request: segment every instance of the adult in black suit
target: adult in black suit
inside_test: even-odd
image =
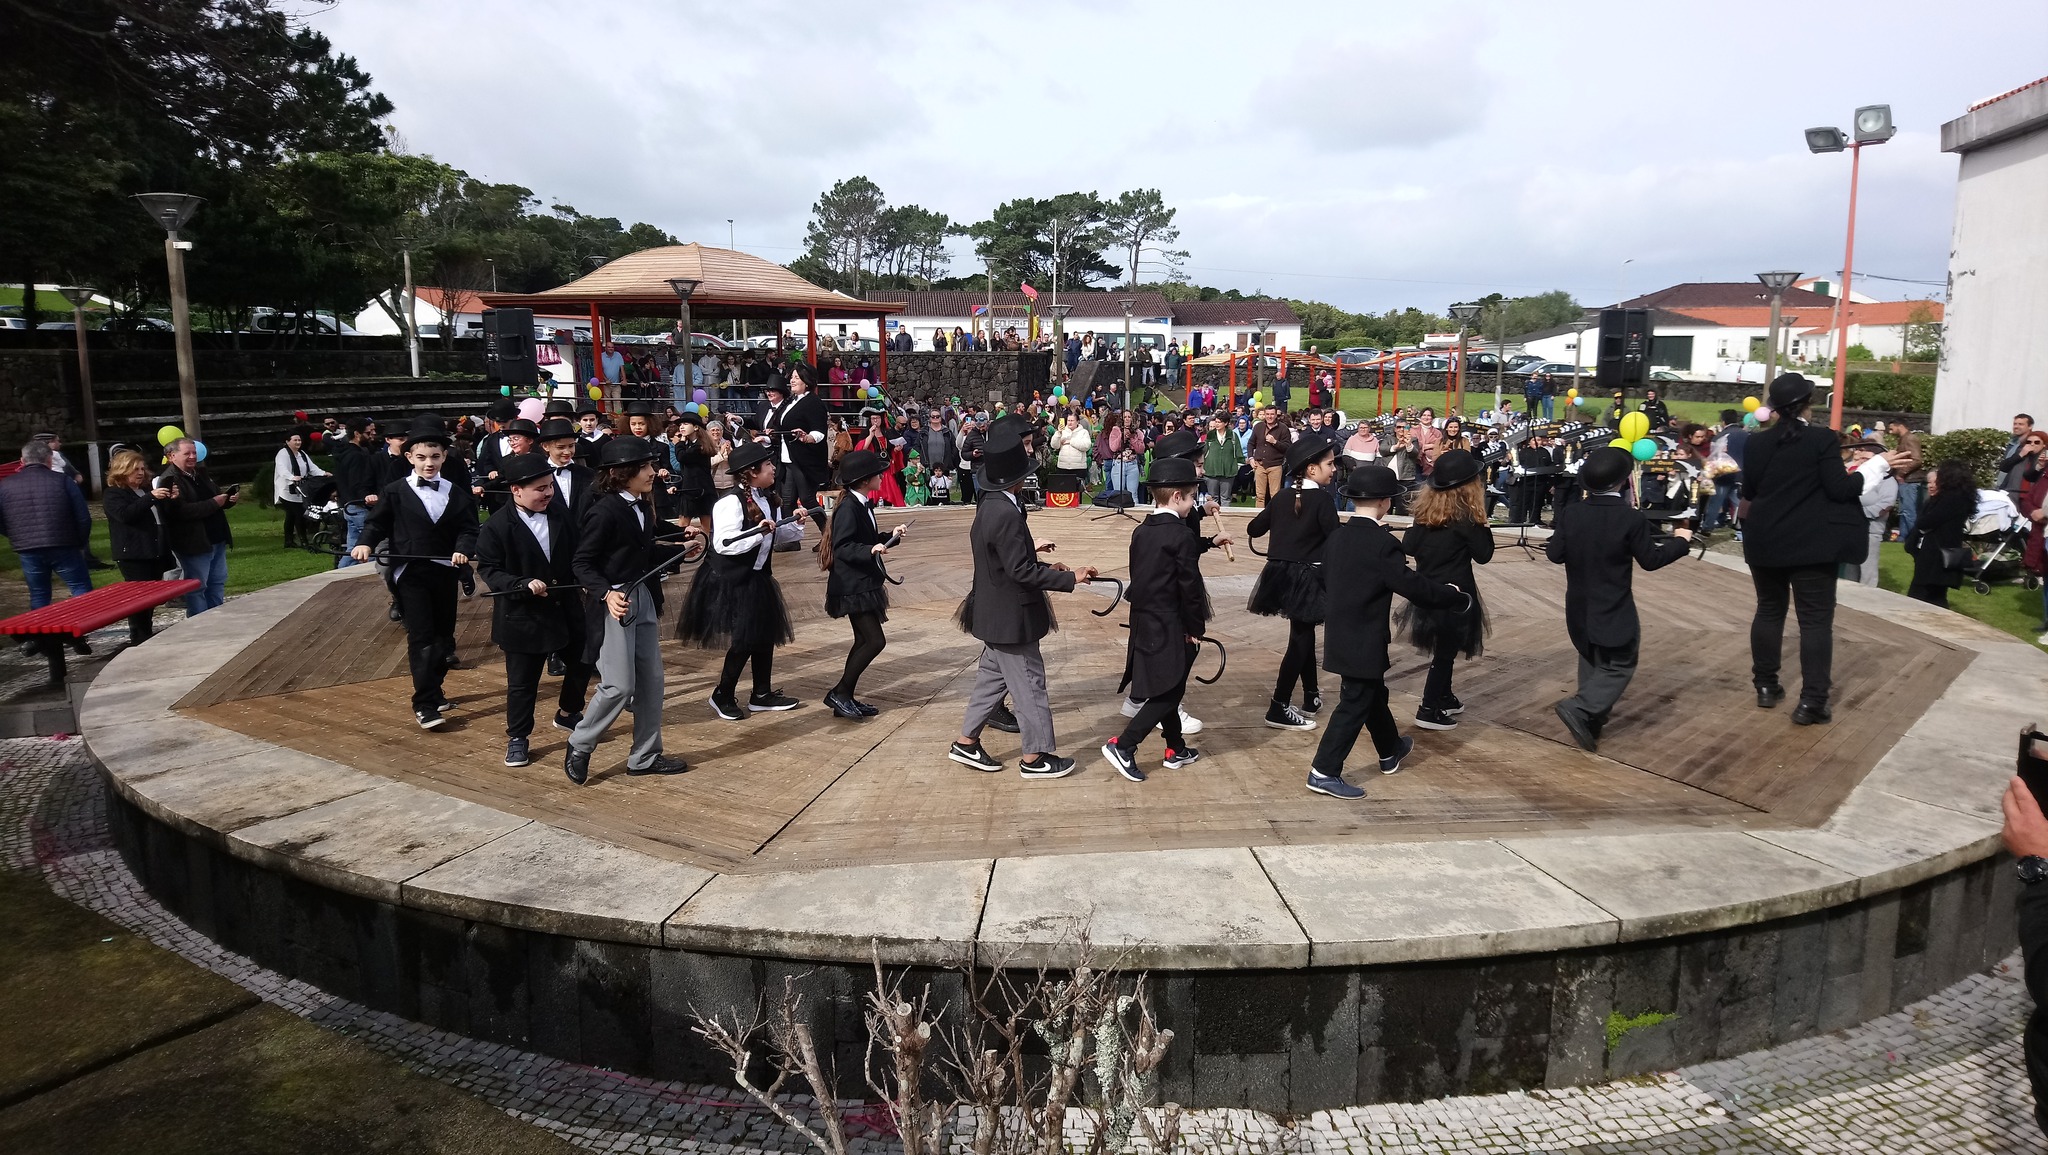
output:
[[[1637,663],[1641,627],[1632,594],[1633,566],[1654,571],[1687,555],[1690,532],[1680,528],[1672,538],[1654,538],[1644,517],[1619,492],[1632,469],[1632,458],[1622,450],[1607,445],[1588,455],[1579,475],[1588,495],[1558,515],[1553,535],[1545,544],[1547,558],[1566,567],[1566,622],[1568,634],[1579,655],[1577,694],[1553,707],[1576,742],[1593,751],[1610,711],[1631,680]]]
[[[770,382],[767,389],[773,404],[763,421],[763,427],[771,436],[778,469],[778,493],[781,508],[792,513],[799,507],[806,507],[822,533],[826,527],[826,518],[816,499],[817,490],[829,479],[827,413],[824,403],[813,392],[817,373],[809,363],[793,362],[786,377]]]
[[[985,497],[977,508],[970,535],[974,580],[957,616],[961,626],[984,643],[977,676],[958,737],[949,750],[950,759],[991,773],[1003,767],[981,747],[980,733],[1007,694],[1012,699],[1025,755],[1019,770],[1027,778],[1058,778],[1072,772],[1074,760],[1058,756],[1039,641],[1054,627],[1046,591],[1071,592],[1077,583],[1093,581],[1096,569],[1041,562],[1037,555],[1053,548],[1052,541],[1033,539],[1019,491],[1032,468],[1031,456],[1013,429],[1005,428],[991,435],[976,480]]]
[[[1340,523],[1330,483],[1335,471],[1333,444],[1319,435],[1307,434],[1287,446],[1283,462],[1289,482],[1257,512],[1247,527],[1248,536],[1271,535],[1268,559],[1249,598],[1248,607],[1255,614],[1288,618],[1289,639],[1264,723],[1277,729],[1312,730],[1316,725],[1308,716],[1319,712],[1323,700],[1316,682],[1316,626],[1325,620],[1325,579],[1322,561],[1324,545]],[[1301,686],[1303,707],[1298,711],[1289,703],[1296,682]]]
[[[597,473],[577,460],[576,456],[580,442],[578,429],[573,422],[560,417],[549,419],[541,424],[538,435],[540,448],[552,468],[554,481],[551,506],[568,510],[578,525],[595,494]]]
[[[828,571],[824,604],[828,616],[849,618],[854,637],[840,681],[826,694],[825,703],[840,718],[861,719],[880,712],[855,696],[860,676],[887,645],[882,625],[887,619],[888,593],[880,556],[901,541],[908,524],[899,524],[888,534],[881,533],[874,514],[875,489],[887,463],[872,451],[855,450],[845,454],[838,466],[845,497],[834,508],[827,548],[820,551],[820,566]]]
[[[1549,446],[1546,438],[1532,436],[1525,444],[1513,451],[1513,468],[1510,472],[1507,487],[1509,495],[1509,523],[1516,525],[1540,525],[1542,509],[1562,468],[1557,456]]]
[[[507,682],[507,766],[527,766],[539,680],[548,658],[557,659],[564,677],[552,725],[570,732],[580,720],[593,667],[585,661],[584,594],[574,586],[573,559],[579,523],[568,508],[554,504],[554,470],[546,456],[526,453],[500,462],[500,471],[508,487],[509,501],[486,522],[478,536],[478,574],[487,588],[500,595],[493,600],[493,642],[505,651]]]
[[[1945,461],[1929,474],[1928,494],[1905,547],[1915,564],[1907,596],[1947,608],[1947,591],[1962,584],[1963,570],[1946,566],[1946,551],[1961,549],[1967,523],[1976,510],[1976,486],[1968,466],[1960,460]]]
[[[1801,725],[1828,723],[1835,588],[1839,564],[1862,564],[1868,553],[1868,537],[1859,500],[1867,476],[1873,485],[1887,475],[1895,462],[1892,454],[1874,455],[1851,474],[1844,469],[1836,432],[1804,422],[1813,391],[1811,380],[1790,372],[1771,383],[1768,401],[1777,418],[1773,428],[1750,436],[1745,448],[1741,489],[1744,556],[1751,570],[1757,605],[1751,628],[1752,676],[1759,708],[1774,708],[1786,695],[1778,680],[1787,603],[1796,606],[1799,627],[1802,692],[1792,720]]]
[[[1329,589],[1325,665],[1341,679],[1341,695],[1312,761],[1306,787],[1312,792],[1347,800],[1364,797],[1365,790],[1342,779],[1343,767],[1362,729],[1371,734],[1381,773],[1395,773],[1414,741],[1401,735],[1391,712],[1385,676],[1390,664],[1391,602],[1397,593],[1424,609],[1458,609],[1470,605],[1470,598],[1455,586],[1434,582],[1409,569],[1401,544],[1381,523],[1405,488],[1390,468],[1370,463],[1354,468],[1341,492],[1355,503],[1354,515],[1330,536],[1321,556],[1326,568],[1345,577]]]
[[[352,553],[357,561],[367,561],[375,547],[388,540],[391,553],[407,558],[395,562],[391,579],[399,613],[407,633],[409,665],[413,684],[412,707],[422,729],[438,729],[450,704],[442,691],[445,672],[455,662],[455,631],[458,572],[475,552],[478,531],[476,505],[469,490],[441,474],[451,441],[440,418],[422,413],[402,442],[403,457],[412,465],[413,474],[384,486],[370,513],[362,537]]]

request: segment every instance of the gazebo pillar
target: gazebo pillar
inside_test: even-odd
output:
[[[888,375],[888,363],[889,341],[886,327],[887,313],[877,314],[879,354],[877,383],[886,384]]]
[[[818,365],[817,350],[817,326],[816,307],[807,307],[807,335],[806,358],[814,368]]]

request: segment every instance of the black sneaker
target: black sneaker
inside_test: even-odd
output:
[[[443,725],[445,720],[438,709],[431,706],[415,711],[416,720],[420,728],[429,730],[438,728]]]
[[[395,601],[390,604],[387,613],[388,619],[393,622],[402,622],[403,616]]]
[[[1201,756],[1200,751],[1191,746],[1185,746],[1177,750],[1171,749],[1166,751],[1162,763],[1163,767],[1170,769],[1177,769],[1195,762],[1199,760]]]
[[[1447,699],[1447,703],[1442,709],[1443,713],[1454,716],[1461,714],[1465,711],[1466,707],[1456,696],[1451,696]]]
[[[555,729],[572,732],[580,723],[583,716],[580,712],[572,714],[557,709],[552,724]]]
[[[986,723],[988,727],[1007,733],[1016,734],[1021,732],[1020,726],[1013,712],[1007,707],[999,703],[989,714]]]
[[[1275,701],[1271,706],[1264,719],[1265,724],[1271,727],[1301,731],[1315,730],[1316,723],[1295,709],[1291,704]]]
[[[1414,744],[1413,736],[1402,736],[1400,748],[1395,755],[1379,758],[1379,771],[1384,775],[1388,775],[1398,772],[1405,757],[1412,751]]]
[[[949,759],[972,768],[986,772],[1000,772],[1004,764],[988,755],[980,744],[968,745],[956,741],[950,744],[948,755]]]
[[[1459,725],[1457,719],[1444,710],[1422,707],[1416,712],[1414,724],[1421,729],[1442,731],[1454,729]]]
[[[708,700],[716,715],[724,721],[742,721],[747,715],[740,709],[734,696],[726,693],[715,692]]]
[[[66,643],[73,653],[80,656],[92,656],[94,651],[88,642],[83,638],[71,638]]]
[[[1309,689],[1304,691],[1303,702],[1301,708],[1301,712],[1306,715],[1314,715],[1318,714],[1323,703],[1323,697],[1318,689]]]
[[[836,691],[831,691],[822,699],[836,717],[855,720],[864,720],[867,716],[852,699]]]
[[[784,694],[778,690],[771,689],[766,692],[751,695],[748,704],[748,710],[755,712],[777,712],[791,710],[803,704],[798,700]]]
[[[1020,772],[1025,779],[1052,779],[1064,777],[1075,769],[1075,760],[1052,754],[1045,754],[1034,760],[1020,763]]]
[[[1146,780],[1146,774],[1136,766],[1135,759],[1119,747],[1117,739],[1112,738],[1100,748],[1103,757],[1117,773],[1129,781],[1141,783]]]
[[[530,764],[528,738],[509,738],[507,745],[503,764],[508,767],[522,767]]]
[[[1774,708],[1780,704],[1786,696],[1785,692],[1781,685],[1774,683],[1757,683],[1755,687],[1757,698],[1757,704],[1759,708],[1768,709]]]
[[[443,695],[437,703],[438,711],[445,715],[454,712],[457,708],[457,704],[452,700]]]
[[[686,772],[689,767],[684,759],[663,754],[658,754],[653,762],[643,767],[627,767],[627,776],[671,775]]]
[[[571,746],[565,753],[564,771],[567,777],[572,783],[581,786],[587,783],[590,754],[586,752],[578,752]]]

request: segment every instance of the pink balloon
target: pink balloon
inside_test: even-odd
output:
[[[544,399],[537,397],[529,397],[521,401],[518,406],[518,417],[538,423],[543,418],[546,403]]]
[[[1767,406],[1761,406],[1753,412],[1759,423],[1767,423],[1773,418],[1772,410]]]

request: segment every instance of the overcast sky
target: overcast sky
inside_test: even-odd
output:
[[[864,173],[890,197],[974,222],[1009,197],[1156,186],[1178,211],[1191,280],[1372,310],[1565,288],[1589,306],[1686,280],[1743,280],[1774,266],[1831,276],[1841,263],[1850,156],[1807,153],[1802,128],[1848,124],[1858,104],[1890,102],[1900,134],[1864,157],[1856,269],[1893,278],[1944,278],[1957,159],[1939,151],[1939,127],[1973,102],[2039,78],[2048,64],[2048,5],[2039,0],[1927,3],[1409,3],[868,4],[343,0],[312,21],[374,76],[410,149],[597,215],[652,222],[682,239],[725,245],[729,217],[740,249],[785,262],[798,256],[810,205],[835,180]],[[1873,279],[1856,287],[1890,299],[1939,289]],[[972,271],[964,245],[953,272]]]

